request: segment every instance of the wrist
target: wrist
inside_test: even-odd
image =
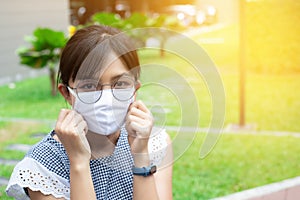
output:
[[[70,170],[74,171],[75,172],[82,172],[88,170],[90,170],[90,166],[89,162],[84,162],[80,161],[82,162],[74,161],[70,161]]]
[[[151,175],[155,173],[156,173],[157,169],[158,168],[154,165],[149,166],[140,168],[133,166],[132,170],[133,174],[133,175],[142,176],[146,177]]]
[[[148,137],[147,139],[143,138],[135,138],[131,145],[131,150],[133,154],[148,154]]]
[[[149,154],[147,153],[141,153],[137,154],[137,153],[133,155],[134,165],[136,167],[143,167],[148,166],[150,165],[150,161]]]

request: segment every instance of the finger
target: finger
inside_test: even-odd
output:
[[[77,126],[80,122],[81,121],[83,120],[81,116],[82,115],[79,115],[76,111],[72,110],[73,111],[70,111],[68,115],[65,118],[65,119],[62,124],[63,127],[73,127]]]
[[[135,137],[136,135],[136,133],[131,125],[131,122],[128,117],[126,118],[125,127],[129,136],[131,136]]]
[[[89,151],[90,154],[91,152],[90,147],[86,137],[87,130],[87,126],[86,122],[82,120],[77,126],[76,129],[77,129],[77,133],[85,149]]]
[[[132,108],[129,112],[129,113],[127,114],[132,115],[145,119],[149,118],[149,114],[144,112],[144,111],[137,109],[139,108],[133,107]]]
[[[70,111],[71,110],[65,109],[61,109],[61,110],[58,117],[56,124],[56,128],[62,127],[61,126],[64,120]]]
[[[80,134],[82,134],[82,132],[85,136],[88,130],[87,123],[83,120],[81,120],[77,126],[77,130],[78,129]]]
[[[139,101],[136,101],[136,105],[138,105],[136,107],[141,110],[147,113],[150,113],[150,111],[146,106],[141,100],[137,100]]]
[[[141,125],[144,125],[145,124],[145,120],[139,117],[133,115],[129,115],[128,118],[129,122],[135,122]]]
[[[84,121],[83,117],[78,113],[75,111],[73,111],[74,113],[72,122],[75,126],[82,122],[83,121]]]

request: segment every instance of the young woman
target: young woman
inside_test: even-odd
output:
[[[46,200],[55,199],[90,199],[172,199],[172,149],[169,137],[164,130],[153,128],[153,118],[149,110],[142,101],[136,101],[136,92],[140,87],[139,77],[140,71],[138,56],[128,37],[124,34],[110,27],[93,25],[76,32],[68,42],[62,53],[60,63],[58,89],[67,102],[71,105],[72,109],[62,109],[58,117],[55,129],[40,142],[31,148],[25,157],[15,168],[7,188],[7,194],[18,199]]]

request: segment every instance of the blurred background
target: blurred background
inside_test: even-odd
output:
[[[203,159],[199,159],[199,152],[207,134],[206,128],[210,126],[212,114],[212,100],[205,81],[192,65],[180,57],[169,52],[158,50],[144,50],[139,52],[141,63],[145,65],[153,63],[167,66],[167,71],[151,71],[151,77],[160,80],[169,80],[175,77],[166,72],[171,69],[184,78],[193,92],[200,110],[197,133],[193,139],[188,141],[189,145],[174,162],[173,199],[210,199],[300,176],[300,55],[300,1],[296,0],[146,0],[11,0],[2,0],[0,8],[0,71],[0,199],[11,199],[5,195],[5,186],[15,164],[20,160],[31,145],[38,141],[52,128],[60,109],[67,107],[65,101],[51,89],[55,84],[55,78],[60,51],[68,38],[78,29],[90,24],[99,24],[110,25],[126,31],[140,27],[155,27],[162,31],[158,33],[144,33],[133,36],[141,47],[154,46],[166,48],[174,42],[174,35],[165,33],[162,28],[166,28],[188,37],[206,52],[213,62],[215,66],[207,66],[207,72],[216,67],[223,82],[226,98],[223,134],[210,154]],[[157,119],[163,119],[163,123],[157,125],[164,125],[173,139],[177,136],[176,127],[181,126],[180,118],[182,114],[176,98],[161,87],[161,94],[154,98],[149,95],[160,90],[149,87],[140,93],[142,99],[150,106],[159,102],[161,107],[152,110]],[[183,134],[189,135],[190,126],[183,130]],[[48,78],[52,73],[54,78]]]

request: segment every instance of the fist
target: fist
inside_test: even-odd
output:
[[[87,124],[82,117],[82,116],[75,111],[74,110],[62,109],[60,113],[55,127],[55,131],[60,141],[63,145],[67,152],[70,162],[75,161],[81,162],[84,160],[89,160],[91,156],[91,152],[89,144],[87,140],[86,135],[88,129]]]
[[[147,153],[148,151],[148,142],[152,129],[154,122],[153,116],[149,110],[142,101],[139,100],[131,104],[126,118],[126,129],[128,133],[128,140],[132,150],[134,154],[135,153]]]

